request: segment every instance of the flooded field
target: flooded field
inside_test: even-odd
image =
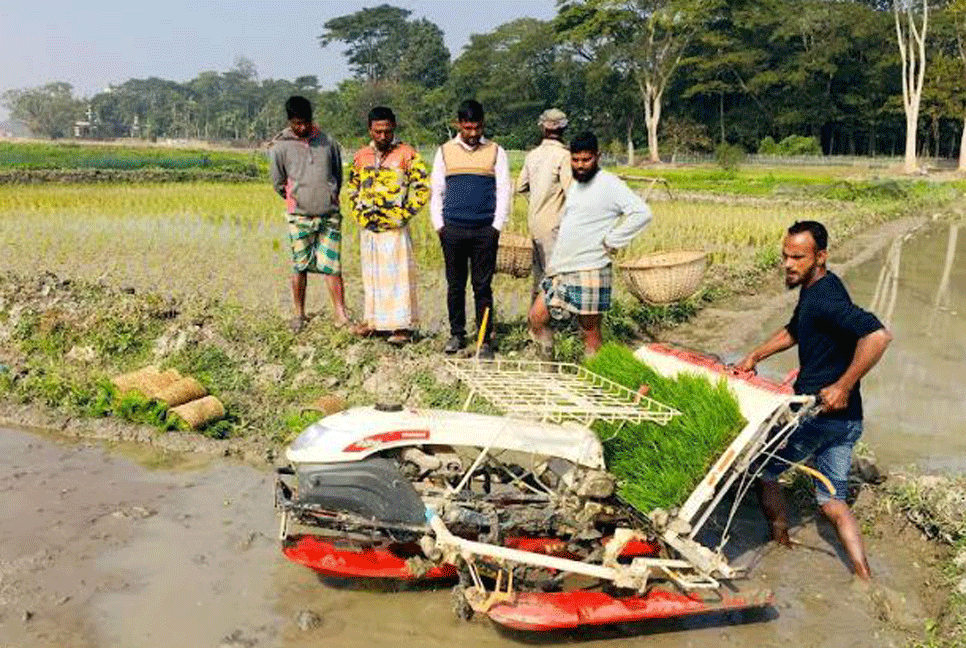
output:
[[[966,360],[966,225],[931,225],[908,238],[900,237],[872,259],[849,271],[843,279],[856,303],[872,310],[889,326],[895,338],[883,359],[862,384],[866,421],[864,440],[888,466],[900,467],[912,464],[927,472],[966,472],[966,388],[962,379]],[[761,363],[761,372],[779,378],[797,365],[797,356],[792,350]],[[769,321],[762,334],[784,324],[791,312]]]
[[[127,646],[225,648],[394,645],[403,648],[470,645],[574,644],[675,648],[721,646],[903,647],[910,640],[902,625],[922,626],[929,589],[922,579],[931,558],[919,545],[904,542],[883,531],[868,534],[870,561],[878,580],[903,596],[899,618],[854,588],[831,529],[822,520],[798,519],[792,535],[800,546],[790,552],[768,544],[764,521],[750,506],[735,525],[732,563],[750,567],[750,584],[774,590],[776,606],[758,611],[635,624],[548,635],[507,633],[482,620],[459,622],[451,612],[449,588],[333,581],[285,560],[279,551],[270,472],[224,461],[199,461],[133,446],[106,446],[22,430],[0,430],[0,648]],[[966,357],[966,237],[955,227],[934,225],[896,243],[844,276],[855,300],[888,320],[896,338],[884,360],[865,383],[868,429],[865,440],[889,465],[915,464],[940,471],[963,471],[966,446],[960,373]],[[780,377],[796,363],[792,352],[762,365],[763,372]],[[781,326],[785,313],[764,328]]]
[[[793,641],[803,646],[858,647],[902,646],[901,632],[883,627],[868,599],[850,589],[850,574],[826,540],[831,530],[808,523],[795,534],[802,547],[795,551],[775,550],[763,543],[765,531],[757,516],[748,516],[734,532],[741,537],[738,564],[753,564],[752,581],[775,590],[777,606],[765,610],[622,626],[551,635],[509,634],[479,620],[468,623],[457,620],[450,610],[449,583],[439,589],[319,579],[312,571],[285,561],[277,547],[270,473],[219,461],[189,464],[172,455],[68,441],[27,431],[0,430],[0,646],[82,648],[103,646],[247,648],[332,645],[357,646],[439,647],[456,645],[507,646],[535,643],[579,643],[610,646],[784,646]],[[881,548],[873,540],[872,563],[883,582],[908,595],[908,610],[920,618],[914,563],[919,557]],[[322,620],[316,628],[301,630],[296,620],[306,610]]]

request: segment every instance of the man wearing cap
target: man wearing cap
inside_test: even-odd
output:
[[[517,192],[529,194],[528,225],[533,242],[532,289],[533,297],[538,294],[556,239],[567,190],[572,180],[569,151],[561,139],[569,121],[566,114],[558,108],[550,108],[540,115],[538,122],[543,131],[543,139],[539,146],[527,154],[517,182]]]

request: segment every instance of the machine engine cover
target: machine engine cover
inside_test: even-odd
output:
[[[328,510],[350,512],[368,518],[389,523],[421,525],[426,523],[425,505],[413,486],[400,472],[395,463],[381,457],[371,457],[362,461],[341,463],[305,465],[297,467],[298,491],[296,500],[297,504],[313,504]]]

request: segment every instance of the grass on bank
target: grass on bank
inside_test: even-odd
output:
[[[585,363],[588,369],[635,391],[643,385],[649,386],[648,396],[682,413],[663,426],[650,422],[631,424],[596,423],[593,428],[604,442],[605,458],[608,468],[619,480],[618,494],[640,512],[649,513],[658,507],[667,510],[681,505],[744,425],[737,400],[723,380],[713,383],[703,376],[685,374],[672,378],[662,376],[634,357],[632,351],[621,345],[609,343]]]
[[[264,177],[267,172],[267,159],[264,151],[247,149],[237,151],[175,148],[152,146],[127,146],[123,145],[39,142],[0,142],[0,170],[77,169],[135,170],[148,169],[197,170],[230,172],[255,177]]]
[[[893,476],[882,485],[884,497],[890,515],[900,514],[922,532],[925,537],[946,547],[946,556],[941,565],[939,589],[945,593],[938,615],[927,622],[925,639],[910,641],[910,648],[960,648],[966,644],[966,476]]]

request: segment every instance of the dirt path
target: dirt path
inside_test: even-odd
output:
[[[187,463],[175,456],[127,446],[111,450],[92,442],[81,443],[19,430],[0,431],[0,646],[38,647],[139,646],[147,648],[166,646],[241,648],[318,645],[424,647],[463,645],[498,646],[547,642],[673,648],[693,646],[902,646],[905,635],[877,618],[881,611],[850,589],[850,575],[828,541],[829,530],[809,522],[796,531],[796,539],[813,549],[775,550],[760,545],[764,534],[759,518],[750,514],[734,532],[746,542],[734,560],[753,565],[753,581],[775,589],[777,604],[775,609],[543,636],[502,633],[483,621],[459,622],[451,615],[448,589],[404,588],[401,592],[383,584],[322,581],[310,570],[288,563],[278,552],[271,500],[271,474],[223,461]],[[915,557],[872,540],[873,565],[883,581],[910,595],[909,609],[917,610]],[[314,629],[300,630],[296,618],[305,609],[319,616],[321,624]]]

